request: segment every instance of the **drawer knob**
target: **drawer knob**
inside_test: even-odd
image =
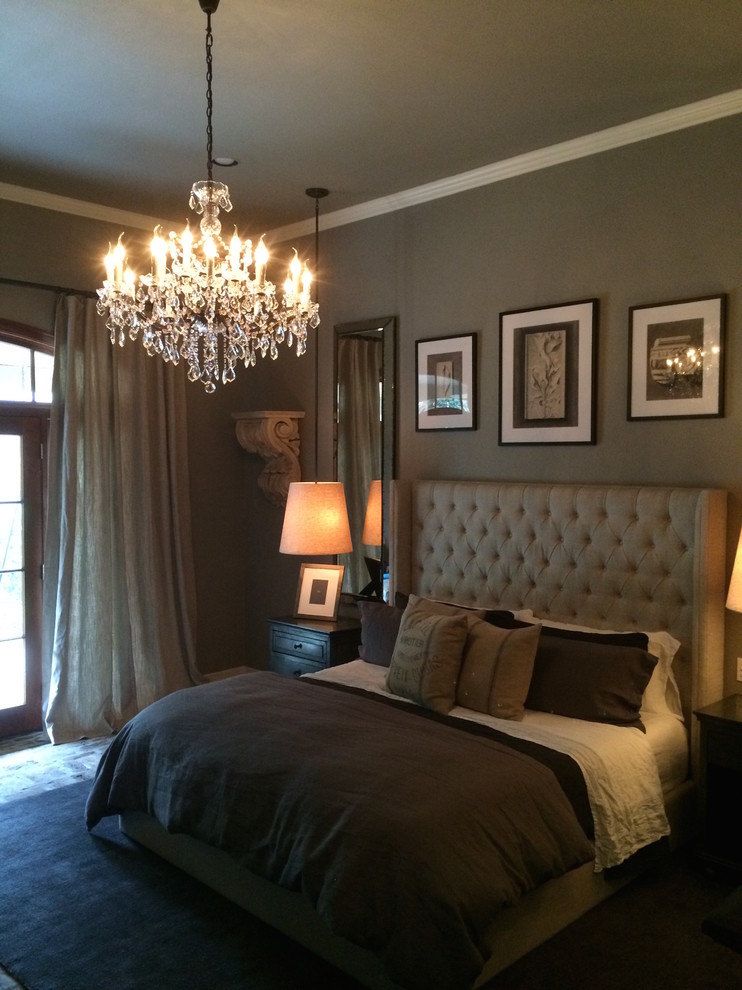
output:
[[[303,644],[300,642],[295,642],[294,645],[294,649],[296,650],[300,650],[303,648]]]

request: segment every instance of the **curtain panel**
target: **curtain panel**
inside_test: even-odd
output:
[[[195,662],[195,589],[191,545],[184,376],[161,360],[150,358],[138,341],[114,347],[92,299],[65,295],[58,300],[55,327],[55,359],[49,445],[42,650],[46,686],[46,726],[53,743],[114,733],[133,715],[163,695],[201,681]]]

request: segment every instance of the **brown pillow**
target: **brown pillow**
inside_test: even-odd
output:
[[[381,601],[360,601],[358,605],[361,623],[361,644],[359,648],[359,656],[367,662],[386,667],[390,664],[404,610],[387,604]]]
[[[658,659],[639,647],[610,644],[600,645],[594,642],[541,635],[525,707],[586,720],[638,727],[645,731],[639,715],[643,694]]]
[[[387,689],[422,706],[444,714],[451,710],[455,702],[456,686],[468,627],[466,619],[460,615],[446,616],[408,607],[403,615],[386,679]]]
[[[460,671],[456,694],[456,704],[504,719],[519,720],[523,718],[525,701],[528,694],[541,628],[538,624],[526,628],[506,629],[478,620],[469,630]]]

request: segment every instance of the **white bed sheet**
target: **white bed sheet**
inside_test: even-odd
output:
[[[584,775],[595,826],[595,871],[618,865],[640,848],[669,834],[670,829],[664,807],[660,766],[672,786],[681,773],[682,751],[687,765],[687,742],[683,725],[673,717],[655,716],[648,719],[647,734],[631,728],[601,724],[540,712],[527,711],[523,721],[503,720],[457,706],[450,712],[452,716],[485,724],[515,737],[529,739],[569,755],[578,763]],[[305,676],[338,683],[395,698],[385,687],[386,668],[357,660]]]

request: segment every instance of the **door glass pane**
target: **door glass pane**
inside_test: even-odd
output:
[[[49,355],[42,352],[34,351],[35,378],[35,386],[34,401],[38,403],[47,403],[51,404],[52,398],[52,380],[54,360],[53,355]]]
[[[29,402],[33,401],[32,388],[31,364],[32,354],[30,349],[16,344],[0,341],[0,400]]]
[[[23,572],[18,570],[0,573],[0,642],[24,636]]]
[[[26,688],[24,607],[23,506],[21,500],[21,473],[22,467],[21,436],[9,434],[0,434],[0,710],[24,705]]]
[[[12,434],[0,434],[0,502],[19,502],[21,498],[21,436]]]
[[[26,704],[25,651],[25,643],[23,639],[17,639],[0,643],[0,709],[6,709],[20,706]]]
[[[0,503],[0,576],[5,572],[23,569],[23,515],[21,503]]]

